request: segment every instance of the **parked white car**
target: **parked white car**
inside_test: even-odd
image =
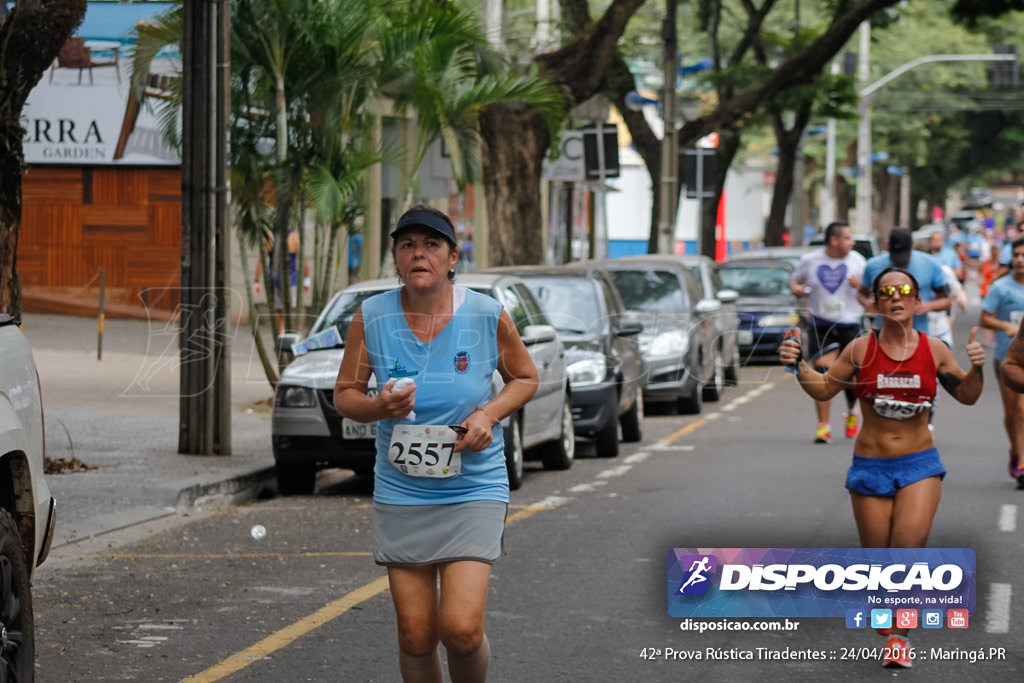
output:
[[[366,297],[398,287],[397,279],[371,280],[348,287],[335,295],[315,322],[306,342],[287,334],[283,340],[298,353],[283,372],[275,394],[272,418],[272,440],[279,490],[283,495],[312,493],[317,470],[328,467],[344,467],[368,477],[374,471],[376,423],[362,423],[339,416],[333,405],[333,391],[350,322]],[[524,459],[539,458],[547,469],[569,469],[576,453],[571,397],[561,339],[524,283],[513,275],[461,274],[456,282],[499,300],[512,318],[540,374],[540,383],[535,396],[517,413],[502,421],[510,488],[517,489],[522,485]],[[494,372],[494,392],[499,391],[503,383],[499,374]],[[377,391],[376,379],[371,376],[368,392]]]
[[[32,680],[34,675],[34,624],[30,586],[35,569],[47,556],[53,537],[56,519],[55,504],[44,478],[44,461],[45,448],[42,405],[38,376],[30,348],[15,319],[6,314],[0,314],[0,680]]]

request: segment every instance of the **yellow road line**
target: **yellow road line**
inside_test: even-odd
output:
[[[708,423],[708,420],[701,418],[681,428],[674,433],[661,440],[667,442],[671,442],[694,431]]]
[[[554,509],[554,506],[550,505],[530,505],[524,507],[516,512],[507,517],[505,526],[507,527],[516,522],[520,521],[540,512]]]
[[[388,584],[387,576],[383,576],[326,605],[308,616],[274,633],[242,651],[199,673],[183,679],[181,683],[211,683],[237,672],[264,657],[285,647],[299,638],[345,613],[354,607],[387,590]]]

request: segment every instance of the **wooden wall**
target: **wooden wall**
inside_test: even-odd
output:
[[[141,305],[144,298],[152,308],[171,310],[177,306],[181,247],[181,176],[179,168],[35,166],[26,171],[23,180],[23,208],[18,250],[18,268],[23,286],[72,293],[78,290],[89,291],[98,288],[97,274],[100,268],[105,268],[108,300]]]

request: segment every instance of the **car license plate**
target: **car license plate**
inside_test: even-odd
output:
[[[743,345],[751,345],[753,342],[753,335],[752,331],[746,330],[738,330],[737,333],[737,340],[738,344]]]
[[[375,438],[377,429],[377,422],[365,423],[358,422],[344,417],[342,421],[343,434],[343,438],[348,439],[371,439]]]

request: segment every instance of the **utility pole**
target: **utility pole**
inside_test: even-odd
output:
[[[228,317],[229,185],[227,170],[227,131],[229,119],[230,69],[229,55],[230,25],[229,0],[184,3],[183,26],[182,237],[180,323],[180,384],[179,453],[203,455],[227,455],[231,453],[230,347],[227,332]]]
[[[676,128],[676,82],[678,71],[677,25],[677,0],[667,0],[666,15],[663,26],[664,51],[663,56],[663,91],[661,99],[663,127],[661,154],[659,191],[658,254],[673,254],[678,192],[678,177],[679,155],[678,134]]]
[[[872,185],[870,101],[861,91],[858,102],[857,174],[856,183],[856,204],[857,226],[856,232],[864,234],[872,234]],[[861,88],[865,86],[870,75],[870,22],[864,21],[860,26],[858,81]]]
[[[820,226],[826,226],[835,220],[836,211],[835,190],[836,155],[836,121],[834,117],[829,117],[827,121],[826,138],[825,185],[825,191],[822,197],[822,207],[820,219],[818,222]],[[831,72],[834,77],[839,71],[839,60],[833,60],[831,68]]]

